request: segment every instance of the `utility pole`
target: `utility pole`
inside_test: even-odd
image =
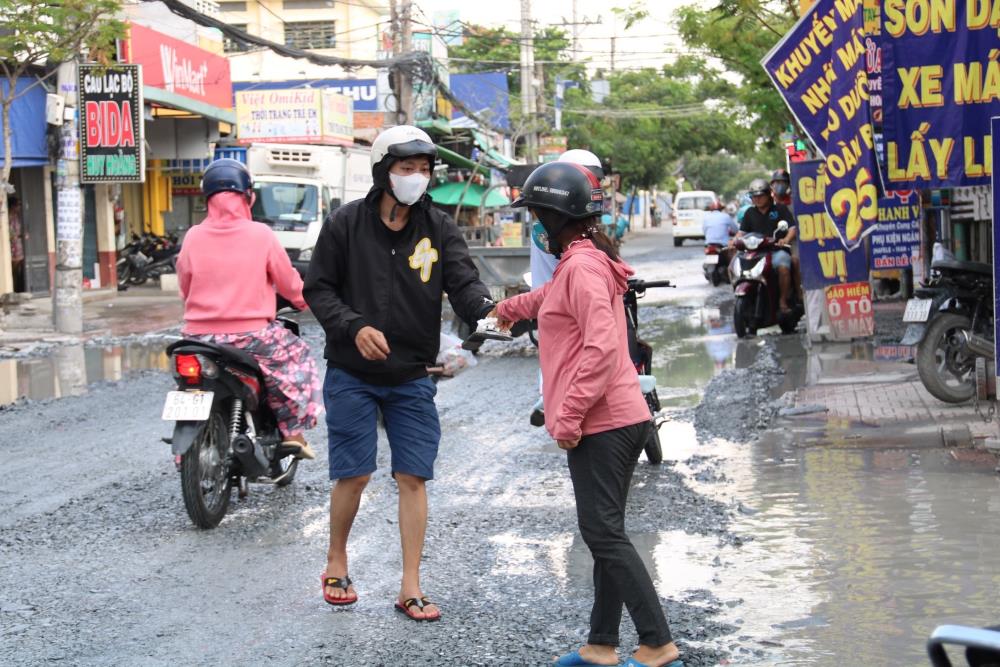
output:
[[[616,36],[612,36],[611,39],[610,62],[610,71],[614,73],[615,67],[616,43]]]
[[[577,0],[572,0],[572,59],[575,63],[577,59],[579,32],[579,26],[577,18]]]
[[[55,330],[61,333],[80,334],[83,330],[82,280],[83,195],[80,183],[80,175],[77,114],[73,114],[73,119],[64,122],[60,130],[61,150],[57,168],[56,189],[56,256],[55,283],[53,297],[53,313]],[[57,75],[58,89],[65,92],[66,107],[79,108],[77,64],[73,61],[60,65]]]
[[[536,105],[533,83],[534,72],[533,33],[530,12],[531,14],[530,0],[521,0],[521,47],[520,60],[522,121],[527,129],[525,137],[526,159],[529,164],[537,163],[538,157],[538,139],[534,124],[534,117],[533,110]]]
[[[415,124],[414,111],[413,80],[409,72],[401,71],[400,82],[400,93],[399,104],[402,117],[401,124]],[[412,6],[411,0],[403,0],[400,12],[399,20],[401,25],[401,53],[407,54],[413,51],[411,14]]]

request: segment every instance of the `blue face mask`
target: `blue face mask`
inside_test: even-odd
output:
[[[546,253],[549,253],[548,240],[548,234],[541,222],[536,220],[532,223],[532,241],[538,249]]]

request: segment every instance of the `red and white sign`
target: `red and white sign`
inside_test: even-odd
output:
[[[873,336],[874,325],[870,286],[868,282],[858,282],[826,287],[827,313],[833,339],[842,340]]]
[[[228,109],[232,107],[232,86],[229,61],[222,57],[141,25],[128,24],[128,39],[123,41],[121,59],[126,62],[144,65],[144,85],[160,89],[220,108]]]

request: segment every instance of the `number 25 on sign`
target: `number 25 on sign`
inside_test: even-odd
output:
[[[866,225],[875,224],[878,219],[878,191],[872,180],[871,172],[866,168],[861,168],[856,175],[854,188],[847,187],[837,190],[830,199],[831,215],[839,222],[846,221],[846,242],[857,241]]]

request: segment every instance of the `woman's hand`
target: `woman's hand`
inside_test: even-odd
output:
[[[390,353],[390,349],[384,334],[380,331],[370,326],[365,326],[359,330],[356,336],[355,341],[358,350],[365,359],[371,361],[385,361]]]
[[[488,313],[486,317],[489,318],[495,318],[497,322],[497,329],[504,331],[509,332],[514,323],[513,321],[502,318],[498,313],[498,309],[496,307]]]
[[[576,448],[579,444],[581,438],[577,438],[572,440],[557,440],[558,447],[564,450],[570,450]]]

